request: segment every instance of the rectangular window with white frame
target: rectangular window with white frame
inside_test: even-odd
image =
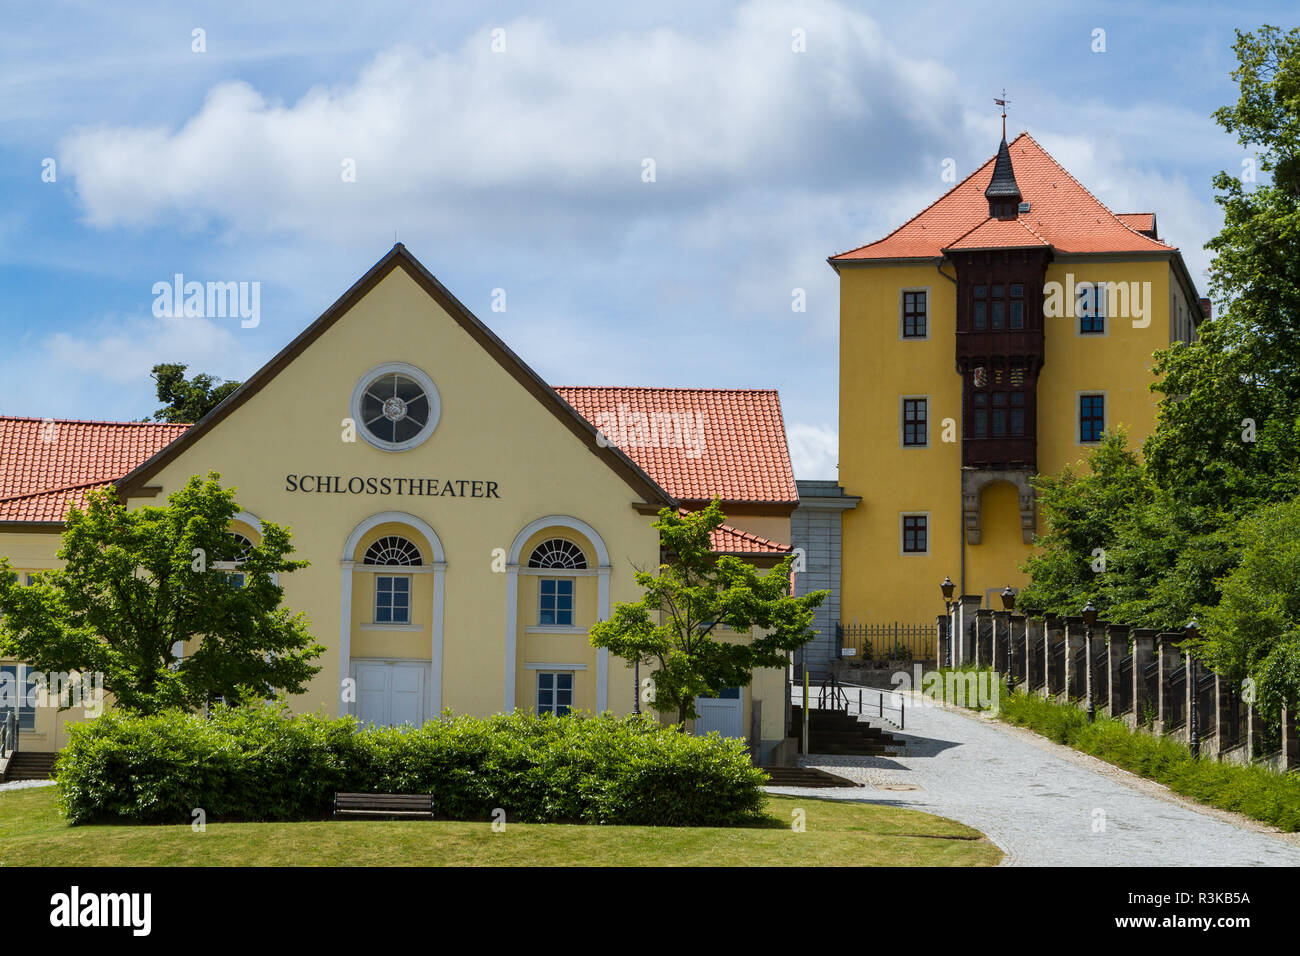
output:
[[[916,289],[903,289],[900,293],[900,337],[904,339],[929,339],[928,315],[929,287]]]
[[[1077,443],[1082,444],[1095,444],[1099,442],[1106,427],[1105,404],[1107,399],[1104,393],[1079,393],[1078,398],[1078,426]]]
[[[929,444],[928,421],[928,396],[903,396],[901,400],[901,443],[903,447],[925,447]]]
[[[928,554],[928,513],[905,513],[900,516],[900,550],[902,554]]]
[[[411,621],[410,611],[411,605],[411,587],[412,577],[408,575],[375,575],[375,592],[374,624],[394,624],[409,625]]]
[[[539,613],[538,622],[539,626],[571,627],[574,623],[573,609],[575,580],[570,578],[556,578],[544,577],[539,580]]]
[[[552,672],[540,671],[537,675],[537,695],[536,710],[537,714],[551,713],[558,717],[569,713],[573,706],[574,674],[570,672]]]

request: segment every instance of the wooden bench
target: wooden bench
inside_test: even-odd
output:
[[[433,794],[341,793],[336,793],[334,799],[334,818],[355,817],[368,818],[433,819]]]

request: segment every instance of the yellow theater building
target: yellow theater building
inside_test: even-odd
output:
[[[839,484],[862,502],[843,516],[841,621],[870,624],[933,622],[943,606],[938,584],[946,577],[987,608],[1007,585],[1016,588],[1027,581],[1020,570],[1041,527],[1030,477],[1082,461],[1104,431],[1126,426],[1132,446],[1141,442],[1155,426],[1155,397],[1149,390],[1153,352],[1177,340],[1191,340],[1205,308],[1177,248],[1159,239],[1155,213],[1112,213],[1025,132],[1020,134],[964,180],[887,237],[828,259],[840,279]]]
[[[217,471],[245,509],[230,531],[256,543],[263,519],[289,527],[297,554],[311,566],[284,577],[285,606],[306,613],[314,637],[328,648],[309,690],[291,703],[296,710],[352,714],[377,725],[419,724],[445,711],[482,715],[522,708],[562,714],[571,709],[630,713],[638,698],[632,669],[589,644],[588,627],[610,615],[613,603],[639,600],[634,570],[655,568],[661,559],[655,517],[662,507],[695,509],[718,495],[731,523],[715,534],[715,548],[768,567],[789,553],[790,515],[798,503],[777,393],[767,390],[550,387],[399,244],[312,324],[200,423],[186,425],[0,419],[0,551],[23,576],[56,566],[63,517],[91,488],[114,485],[129,507],[160,503],[193,476]],[[763,670],[748,687],[700,704],[696,729],[748,738],[760,761],[785,735],[786,674]],[[65,723],[82,712],[21,707],[23,750],[55,751],[67,741]],[[29,676],[21,661],[0,662],[21,685]]]

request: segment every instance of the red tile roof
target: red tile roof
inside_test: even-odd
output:
[[[1156,229],[1155,220],[1155,213],[1117,213],[1116,217],[1127,226],[1139,232],[1149,232],[1154,233]]]
[[[798,499],[778,394],[773,390],[557,386],[556,391],[676,499],[683,501],[711,500],[795,503]]]
[[[62,522],[70,502],[83,504],[87,491],[111,484],[161,449],[190,426],[181,424],[109,422],[0,417],[0,521]]]
[[[752,554],[759,553],[784,555],[790,553],[791,547],[724,524],[715,530],[711,536],[712,549],[716,552],[734,554]]]
[[[991,220],[984,191],[992,176],[995,156],[912,219],[881,240],[832,257],[831,262],[902,258],[940,258],[946,250],[1047,244],[1064,253],[1123,252],[1174,252],[1176,248],[1142,235],[1133,217],[1152,214],[1126,214],[1126,218],[1115,216],[1029,135],[1023,132],[1009,145],[1014,172],[1023,200],[1031,203],[1029,212],[1020,214],[1016,222]]]

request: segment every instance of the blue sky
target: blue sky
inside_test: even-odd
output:
[[[982,3],[605,3],[491,4],[170,2],[113,5],[90,1],[9,6],[0,51],[0,414],[138,420],[157,406],[148,369],[169,360],[226,378],[247,378],[399,240],[552,383],[780,388],[798,476],[835,477],[838,285],[825,257],[882,236],[943,192],[942,161],[954,159],[959,179],[996,150],[1000,121],[991,98],[1008,89],[1011,135],[1025,128],[1114,211],[1156,211],[1163,239],[1181,248],[1203,292],[1209,260],[1202,247],[1221,224],[1208,182],[1217,169],[1239,170],[1246,153],[1211,121],[1211,111],[1234,100],[1232,30],[1295,23],[1281,4]],[[262,320],[154,318],[152,285],[178,273],[190,280],[260,282]],[[794,288],[806,289],[807,312],[790,310]],[[505,289],[505,312],[492,311],[493,289]],[[644,159],[655,160],[655,182],[642,182]],[[356,182],[343,182],[343,162],[355,160]],[[45,159],[54,159],[55,182],[41,180]],[[1106,51],[1092,51],[1100,28]]]

